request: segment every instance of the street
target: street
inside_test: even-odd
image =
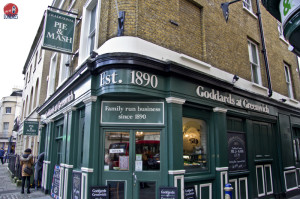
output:
[[[3,164],[3,166],[0,162],[0,199],[24,199],[28,198],[45,199],[50,199],[52,198],[48,195],[45,195],[44,193],[39,190],[36,190],[33,188],[30,189],[31,193],[29,194],[28,195],[25,190],[25,193],[26,194],[21,194],[21,186],[17,187],[15,183],[12,183],[12,182],[8,168],[8,163]]]

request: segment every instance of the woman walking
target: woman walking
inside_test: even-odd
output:
[[[20,158],[20,163],[22,167],[22,188],[21,193],[24,194],[25,181],[27,180],[27,191],[28,195],[30,192],[30,177],[33,173],[33,168],[32,170],[33,164],[33,156],[31,154],[31,148],[30,150],[29,148],[25,150],[23,155]]]

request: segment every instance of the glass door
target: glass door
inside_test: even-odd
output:
[[[103,169],[103,183],[109,186],[111,199],[135,198],[148,199],[146,198],[152,199],[157,198],[158,192],[158,188],[160,185],[160,131],[154,130],[107,130],[103,133],[105,134],[104,143],[105,149]]]

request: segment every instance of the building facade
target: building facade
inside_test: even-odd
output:
[[[220,8],[222,1],[191,0],[129,1],[103,1],[97,0],[75,1],[54,1],[52,7],[73,13],[77,13],[74,41],[73,56],[50,51],[47,98],[36,110],[41,119],[39,152],[45,152],[42,188],[47,192],[63,198],[79,197],[88,199],[100,187],[108,190],[111,198],[158,198],[164,193],[163,187],[177,187],[177,198],[184,198],[184,194],[193,189],[198,198],[225,198],[224,187],[226,183],[232,183],[234,198],[283,198],[299,194],[300,164],[300,133],[300,93],[299,70],[296,56],[287,50],[288,43],[280,37],[280,24],[261,6],[259,1],[246,0],[230,5],[230,15],[227,23]]]
[[[21,102],[22,90],[18,89],[13,89],[13,90],[10,96],[4,97],[1,99],[0,104],[0,127],[1,131],[0,136],[0,147],[4,149],[8,154],[13,153],[15,153],[16,139],[16,134],[13,132],[17,130],[14,128],[17,121],[21,114]]]

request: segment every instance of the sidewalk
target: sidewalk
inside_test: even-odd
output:
[[[17,187],[15,183],[12,183],[9,171],[7,166],[9,165],[6,163],[2,165],[1,161],[0,163],[0,199],[25,199],[29,198],[42,199],[50,199],[52,198],[48,195],[45,195],[44,193],[39,190],[36,190],[32,188],[30,189],[31,193],[29,194],[28,195],[25,190],[25,193],[26,194],[21,194],[21,187]]]

